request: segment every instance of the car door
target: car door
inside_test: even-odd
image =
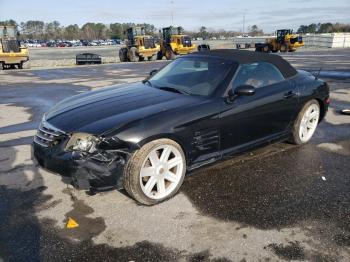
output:
[[[285,79],[279,70],[272,64],[265,62],[260,62],[256,63],[249,63],[241,65],[235,75],[231,85],[233,92],[238,86],[249,85],[255,87],[255,94],[250,96],[238,96],[232,101],[224,100],[222,107],[222,111],[220,115],[221,124],[221,149],[224,154],[229,153],[243,147],[262,142],[284,133],[288,128],[295,113],[297,101],[297,94],[296,89],[292,81]]]

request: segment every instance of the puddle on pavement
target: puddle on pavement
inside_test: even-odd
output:
[[[72,205],[72,210],[65,214],[65,221],[62,221],[65,225],[70,217],[73,219],[80,225],[78,227],[72,228],[65,228],[61,229],[59,234],[63,237],[67,237],[76,240],[88,240],[98,235],[105,230],[106,227],[104,219],[101,217],[92,218],[87,216],[95,212],[92,208],[85,204],[84,200],[78,200],[75,196],[74,189],[67,188],[63,190],[63,193],[71,195]]]
[[[298,241],[294,242],[290,242],[286,245],[273,243],[274,244],[269,244],[267,247],[273,251],[279,258],[286,260],[304,260],[305,258],[304,248],[302,247]]]

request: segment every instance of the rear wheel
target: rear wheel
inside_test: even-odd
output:
[[[180,146],[174,141],[167,139],[159,139],[146,144],[139,150],[134,153],[129,160],[124,170],[124,187],[131,197],[142,204],[151,205],[161,202],[175,195],[181,186],[183,182],[186,170],[186,165],[185,156]]]
[[[127,62],[128,51],[127,48],[121,48],[119,51],[119,56],[120,62]]]
[[[266,45],[263,47],[263,51],[266,53],[269,53],[270,51],[270,49],[268,45]]]
[[[315,131],[317,127],[320,115],[320,107],[319,103],[315,100],[313,99],[305,104],[301,111],[299,113],[297,119],[296,119],[293,127],[292,136],[291,142],[298,145],[307,143],[311,138]]]
[[[157,60],[162,60],[163,59],[163,55],[162,51],[159,51],[157,54]]]
[[[174,53],[171,49],[167,49],[165,55],[167,60],[174,60],[176,57]]]

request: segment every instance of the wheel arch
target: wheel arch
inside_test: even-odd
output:
[[[320,98],[314,98],[318,103],[320,107],[320,114],[319,121],[317,122],[321,122],[324,118],[326,114],[326,106],[324,101]]]
[[[147,137],[140,141],[138,143],[139,148],[152,141],[160,139],[167,139],[171,140],[175,142],[180,146],[184,153],[186,158],[186,164],[188,164],[189,155],[190,149],[190,145],[180,137],[174,134],[168,133],[161,133],[163,134],[159,134]]]

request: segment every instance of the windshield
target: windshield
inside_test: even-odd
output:
[[[212,94],[225,78],[229,71],[233,62],[215,58],[201,57],[182,57],[184,58],[179,58],[169,64],[149,79],[150,82],[154,87],[166,90],[178,90],[182,93],[193,95],[208,96]]]
[[[6,27],[6,26],[4,27],[0,27],[0,36],[1,38],[5,36],[6,37],[15,37],[16,32],[15,28],[11,27]]]

